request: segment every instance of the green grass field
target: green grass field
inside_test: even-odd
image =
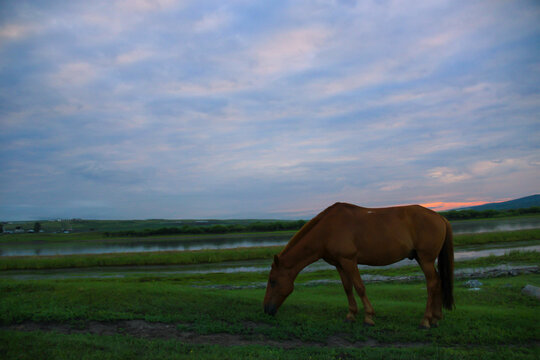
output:
[[[367,283],[367,293],[376,311],[376,326],[368,329],[360,323],[344,323],[347,301],[336,270],[328,270],[300,273],[294,290],[275,317],[266,316],[261,309],[267,272],[188,274],[145,273],[143,266],[140,270],[121,277],[20,280],[0,276],[0,359],[328,359],[537,359],[540,352],[539,301],[520,293],[525,284],[540,286],[540,273],[481,279],[483,285],[479,291],[470,291],[459,278],[455,282],[456,310],[445,312],[445,317],[438,328],[423,331],[417,328],[425,308],[426,292],[424,281],[401,281]],[[276,247],[220,250],[90,255],[0,257],[0,275],[9,273],[60,272],[73,268],[108,267],[113,275],[117,266],[197,264],[239,260],[270,259],[280,248]],[[472,245],[515,244],[538,244],[540,230],[455,236],[456,249]],[[540,263],[540,252],[516,251],[509,254],[456,262],[456,269],[488,267],[504,264],[536,266]],[[362,274],[397,276],[422,274],[418,266],[361,270]]]
[[[212,282],[215,274],[188,279],[177,277],[151,279],[143,277],[126,279],[41,281],[22,281],[0,280],[0,323],[0,355],[5,359],[57,358],[62,359],[179,358],[209,359],[226,358],[310,358],[314,359],[393,358],[413,359],[458,358],[536,359],[538,354],[539,325],[538,301],[523,295],[519,292],[525,284],[540,285],[540,275],[527,275],[481,280],[485,284],[480,291],[470,291],[457,281],[455,290],[456,310],[446,313],[440,327],[428,331],[416,329],[422,315],[426,296],[424,283],[382,283],[368,284],[368,295],[377,312],[375,328],[366,328],[360,323],[349,324],[342,321],[348,309],[346,299],[340,284],[302,286],[301,281],[275,317],[264,315],[261,304],[265,289],[237,289],[231,290],[193,287],[198,284]],[[119,322],[134,319],[142,320],[146,327],[172,325],[172,330],[152,336],[147,333],[112,333],[92,331],[90,326],[113,327]],[[28,331],[23,324],[46,324],[57,327],[54,331]],[[177,340],[176,333],[189,333],[193,343]],[[235,282],[236,285],[247,284],[256,279],[244,274],[243,280]]]

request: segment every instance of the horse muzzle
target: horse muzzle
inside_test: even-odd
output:
[[[267,314],[273,316],[275,315],[277,311],[277,307],[273,304],[265,304],[264,306],[264,310],[265,314]]]

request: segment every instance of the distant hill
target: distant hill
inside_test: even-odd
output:
[[[540,194],[533,195],[504,202],[490,203],[477,206],[462,208],[456,210],[476,210],[480,211],[485,210],[505,210],[525,208],[535,207],[540,206]]]

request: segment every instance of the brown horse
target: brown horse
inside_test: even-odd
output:
[[[445,218],[435,212],[418,205],[383,208],[366,208],[344,203],[336,203],[326,209],[302,227],[289,242],[282,252],[275,256],[269,276],[264,303],[264,312],[273,316],[277,310],[294,288],[293,282],[302,269],[321,258],[338,269],[349,304],[349,310],[345,321],[354,321],[358,310],[352,289],[353,285],[362,301],[365,313],[364,320],[365,325],[373,325],[374,310],[366,295],[365,288],[356,264],[379,266],[391,264],[406,258],[416,259],[425,275],[428,295],[426,309],[420,327],[427,328],[437,326],[437,322],[442,318],[442,307],[451,310],[454,304],[453,295],[453,278],[454,258],[451,226]],[[438,273],[435,267],[435,258],[438,258]]]

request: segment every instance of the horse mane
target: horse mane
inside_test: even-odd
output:
[[[341,203],[335,203],[329,207],[324,210],[308,222],[302,226],[302,228],[293,236],[284,249],[280,252],[278,256],[280,256],[284,254],[290,249],[298,243],[314,226],[318,224],[321,219],[328,213],[331,208],[332,208]]]

